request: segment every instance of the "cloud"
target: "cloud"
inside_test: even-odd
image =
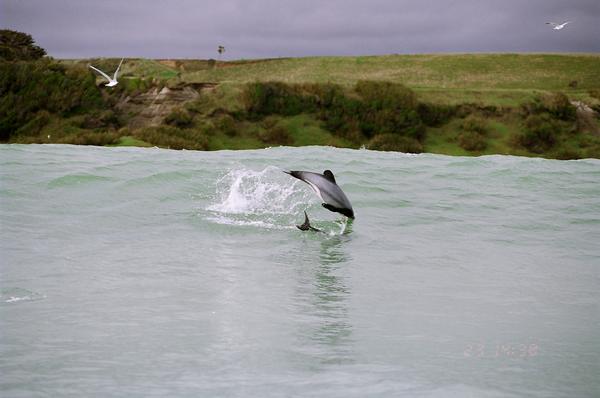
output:
[[[78,0],[2,0],[1,26],[31,33],[39,44],[57,58],[76,57],[119,56],[161,58],[216,58],[216,47],[221,44],[227,47],[227,58],[252,58],[286,56],[387,54],[392,53],[532,51],[537,52],[600,52],[600,2],[596,0],[529,0],[507,0],[500,2],[489,0],[320,0],[174,0],[170,1],[150,0],[105,0],[101,2]],[[552,31],[545,24],[546,20],[575,20],[573,24],[561,32]]]

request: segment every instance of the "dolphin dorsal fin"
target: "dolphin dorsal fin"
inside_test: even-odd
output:
[[[330,170],[325,170],[323,173],[323,175],[326,179],[335,184],[336,184],[336,182],[335,178],[333,174]]]

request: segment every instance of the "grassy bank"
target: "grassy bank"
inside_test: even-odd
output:
[[[417,152],[421,151],[457,155],[475,155],[496,153],[561,158],[600,157],[599,120],[593,113],[584,114],[575,110],[574,100],[600,111],[600,55],[516,54],[465,54],[461,55],[398,55],[366,57],[316,57],[222,62],[211,60],[159,60],[131,59],[124,63],[119,85],[113,89],[89,85],[91,74],[85,66],[90,63],[111,72],[119,60],[107,59],[59,61],[54,72],[85,83],[81,93],[69,85],[73,106],[53,108],[48,103],[22,104],[34,101],[27,81],[19,88],[6,82],[10,75],[21,76],[20,67],[3,67],[3,90],[11,93],[13,102],[27,110],[3,119],[6,142],[64,142],[106,145],[145,145],[206,150],[259,148],[276,145],[327,145]],[[60,78],[45,76],[41,66],[35,69],[46,84],[51,86]]]

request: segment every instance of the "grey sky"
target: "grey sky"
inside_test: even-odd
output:
[[[226,59],[324,55],[356,55],[449,52],[600,52],[600,0],[246,0],[0,0],[0,26],[32,34],[37,43],[57,58],[113,56],[160,58],[217,58],[217,45],[226,46]],[[575,21],[561,31],[553,31],[545,22]]]

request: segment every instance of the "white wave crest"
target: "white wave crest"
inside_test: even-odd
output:
[[[44,299],[47,296],[21,288],[2,288],[0,291],[0,302],[7,303],[14,303],[24,301],[36,301]]]

